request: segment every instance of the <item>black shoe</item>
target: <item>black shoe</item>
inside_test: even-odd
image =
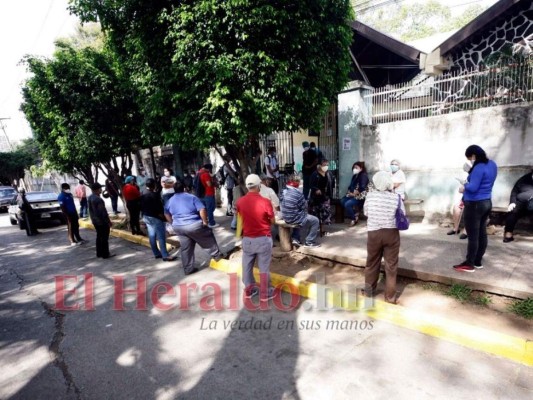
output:
[[[514,241],[514,237],[504,237],[503,240],[504,243],[508,243]]]
[[[174,261],[178,258],[175,256],[170,256],[169,257],[165,257],[164,256],[163,261],[171,262],[169,261]]]
[[[215,257],[213,257],[214,260],[218,262],[219,261],[222,259],[226,258],[226,254],[221,252]]]
[[[459,239],[463,240],[468,238],[469,237],[465,234],[461,234],[459,237]]]
[[[199,271],[199,269],[197,268],[193,268],[193,269],[189,271],[185,271],[185,275],[190,275],[195,273]]]
[[[161,259],[162,257],[162,255],[157,255],[159,256],[155,256],[155,259]]]
[[[116,256],[116,254],[110,254],[107,256],[102,257],[103,259],[107,259],[112,258]]]
[[[455,235],[457,232],[455,230],[451,230],[447,232],[447,235]]]

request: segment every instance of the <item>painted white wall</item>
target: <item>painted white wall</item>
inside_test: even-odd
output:
[[[461,176],[462,166],[466,160],[464,153],[469,144],[477,144],[487,152],[488,157],[498,164],[499,170],[493,193],[493,206],[507,206],[511,189],[518,178],[530,171],[533,166],[533,108],[531,104],[501,106],[412,120],[362,127],[362,158],[367,164],[369,171],[374,172],[381,169],[388,169],[391,159],[399,159],[407,176],[407,192],[409,198],[421,198],[425,200],[424,208],[427,214],[438,213],[447,213],[457,195],[458,184],[454,177]],[[341,157],[346,156],[341,151]]]

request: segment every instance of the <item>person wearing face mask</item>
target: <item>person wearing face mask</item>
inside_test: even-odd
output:
[[[271,179],[271,187],[277,195],[279,191],[279,186],[278,182],[279,176],[279,163],[277,157],[276,148],[272,145],[268,150],[268,154],[265,158],[265,172],[267,177]]]
[[[174,190],[174,185],[177,180],[174,175],[173,170],[169,168],[164,168],[164,174],[161,178],[161,185],[162,189],[161,193],[164,205],[166,204],[170,198],[174,195],[175,191]]]
[[[511,192],[510,199],[510,203],[508,207],[508,213],[506,217],[505,232],[503,240],[504,243],[508,243],[514,240],[513,233],[517,222],[522,217],[533,214],[533,170],[531,172],[521,177],[515,184]]]
[[[359,212],[362,210],[368,190],[369,182],[367,171],[366,173],[365,163],[361,161],[358,161],[353,164],[352,169],[353,175],[349,186],[346,195],[341,199],[341,203],[346,213],[350,219],[350,226],[354,226],[357,224],[359,217]],[[357,211],[353,211],[355,206]]]
[[[316,171],[311,175],[310,182],[311,189],[310,192],[310,198],[311,214],[319,218],[322,229],[324,225],[331,225],[331,210],[330,201],[333,196],[333,190],[335,186],[335,180],[333,174],[328,169],[329,160],[324,159],[317,167]],[[321,234],[324,233],[321,229]]]
[[[302,174],[303,178],[303,191],[304,197],[307,201],[309,197],[310,185],[310,178],[312,174],[316,169],[318,162],[317,152],[311,149],[308,141],[303,141],[302,145],[304,149],[303,156]]]
[[[405,188],[406,178],[405,174],[401,169],[400,163],[397,159],[393,159],[390,164],[391,175],[393,183],[394,188],[394,192],[400,195],[403,201],[405,198]]]
[[[62,212],[67,222],[68,230],[68,238],[72,246],[76,246],[77,244],[81,244],[85,242],[81,237],[79,231],[79,224],[78,220],[79,218],[74,201],[73,195],[70,190],[70,185],[67,183],[63,183],[61,186],[61,192],[58,196],[58,202],[60,206]]]
[[[484,150],[480,146],[472,145],[466,149],[465,154],[466,158],[472,161],[473,165],[466,182],[459,188],[459,192],[463,193],[464,209],[464,217],[465,227],[468,234],[468,245],[466,259],[462,262],[452,267],[457,271],[462,272],[473,272],[477,269],[483,268],[482,259],[485,253],[488,243],[486,227],[488,218],[492,207],[492,189],[497,176],[497,166],[495,162],[488,159]]]

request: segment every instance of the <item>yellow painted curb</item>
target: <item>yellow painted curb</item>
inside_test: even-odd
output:
[[[490,330],[428,314],[380,301],[374,299],[372,307],[367,306],[373,302],[369,299],[361,299],[343,294],[340,288],[330,288],[326,287],[325,303],[328,308],[340,308],[351,311],[365,312],[369,317],[419,332],[466,347],[492,354],[529,366],[533,366],[533,341],[500,333]],[[285,291],[297,288],[299,296],[316,300],[320,285],[277,274],[271,272],[271,280],[273,285]],[[223,259],[219,261],[211,260],[210,267],[226,273],[236,273],[241,276],[241,265]],[[259,279],[259,270],[254,267],[254,275]],[[324,292],[324,286],[320,289]]]
[[[111,236],[117,237],[134,243],[148,247],[150,247],[149,237],[133,235],[131,233],[121,230],[111,228],[110,233]],[[94,230],[93,224],[89,221],[79,220],[80,227]],[[166,243],[167,251],[171,251],[175,247],[170,244]]]

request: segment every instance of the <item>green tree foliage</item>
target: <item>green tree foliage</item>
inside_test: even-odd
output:
[[[52,167],[62,172],[83,176],[91,184],[96,178],[95,167],[106,167],[106,174],[116,165],[116,157],[122,157],[123,170],[131,167],[131,150],[141,144],[139,129],[141,118],[135,103],[133,91],[128,78],[123,75],[111,53],[90,47],[75,49],[65,42],[61,42],[52,59],[45,59],[28,56],[25,60],[29,71],[32,75],[23,88],[24,101],[21,107],[33,131],[43,156]]]
[[[351,40],[351,32],[346,23],[352,16],[349,0],[311,0],[292,2],[280,0],[187,0],[178,2],[169,0],[71,0],[72,10],[84,20],[99,20],[113,47],[130,72],[140,94],[146,132],[162,133],[166,141],[176,143],[193,150],[221,144],[234,155],[240,150],[239,158],[242,162],[244,145],[274,131],[313,127],[324,114],[328,106],[347,82],[351,62],[347,50]]]
[[[1,184],[8,185],[12,184],[14,180],[18,181],[24,177],[25,171],[38,162],[39,158],[39,154],[37,145],[33,139],[29,138],[24,140],[14,151],[8,152],[0,152],[0,180]]]
[[[460,29],[483,12],[485,8],[479,5],[472,5],[465,10],[461,15],[453,16],[450,7],[435,0],[430,0],[413,3],[394,3],[388,6],[379,8],[367,13],[362,14],[357,16],[358,20],[373,27],[378,30],[392,35],[406,42],[427,37],[439,33]]]

